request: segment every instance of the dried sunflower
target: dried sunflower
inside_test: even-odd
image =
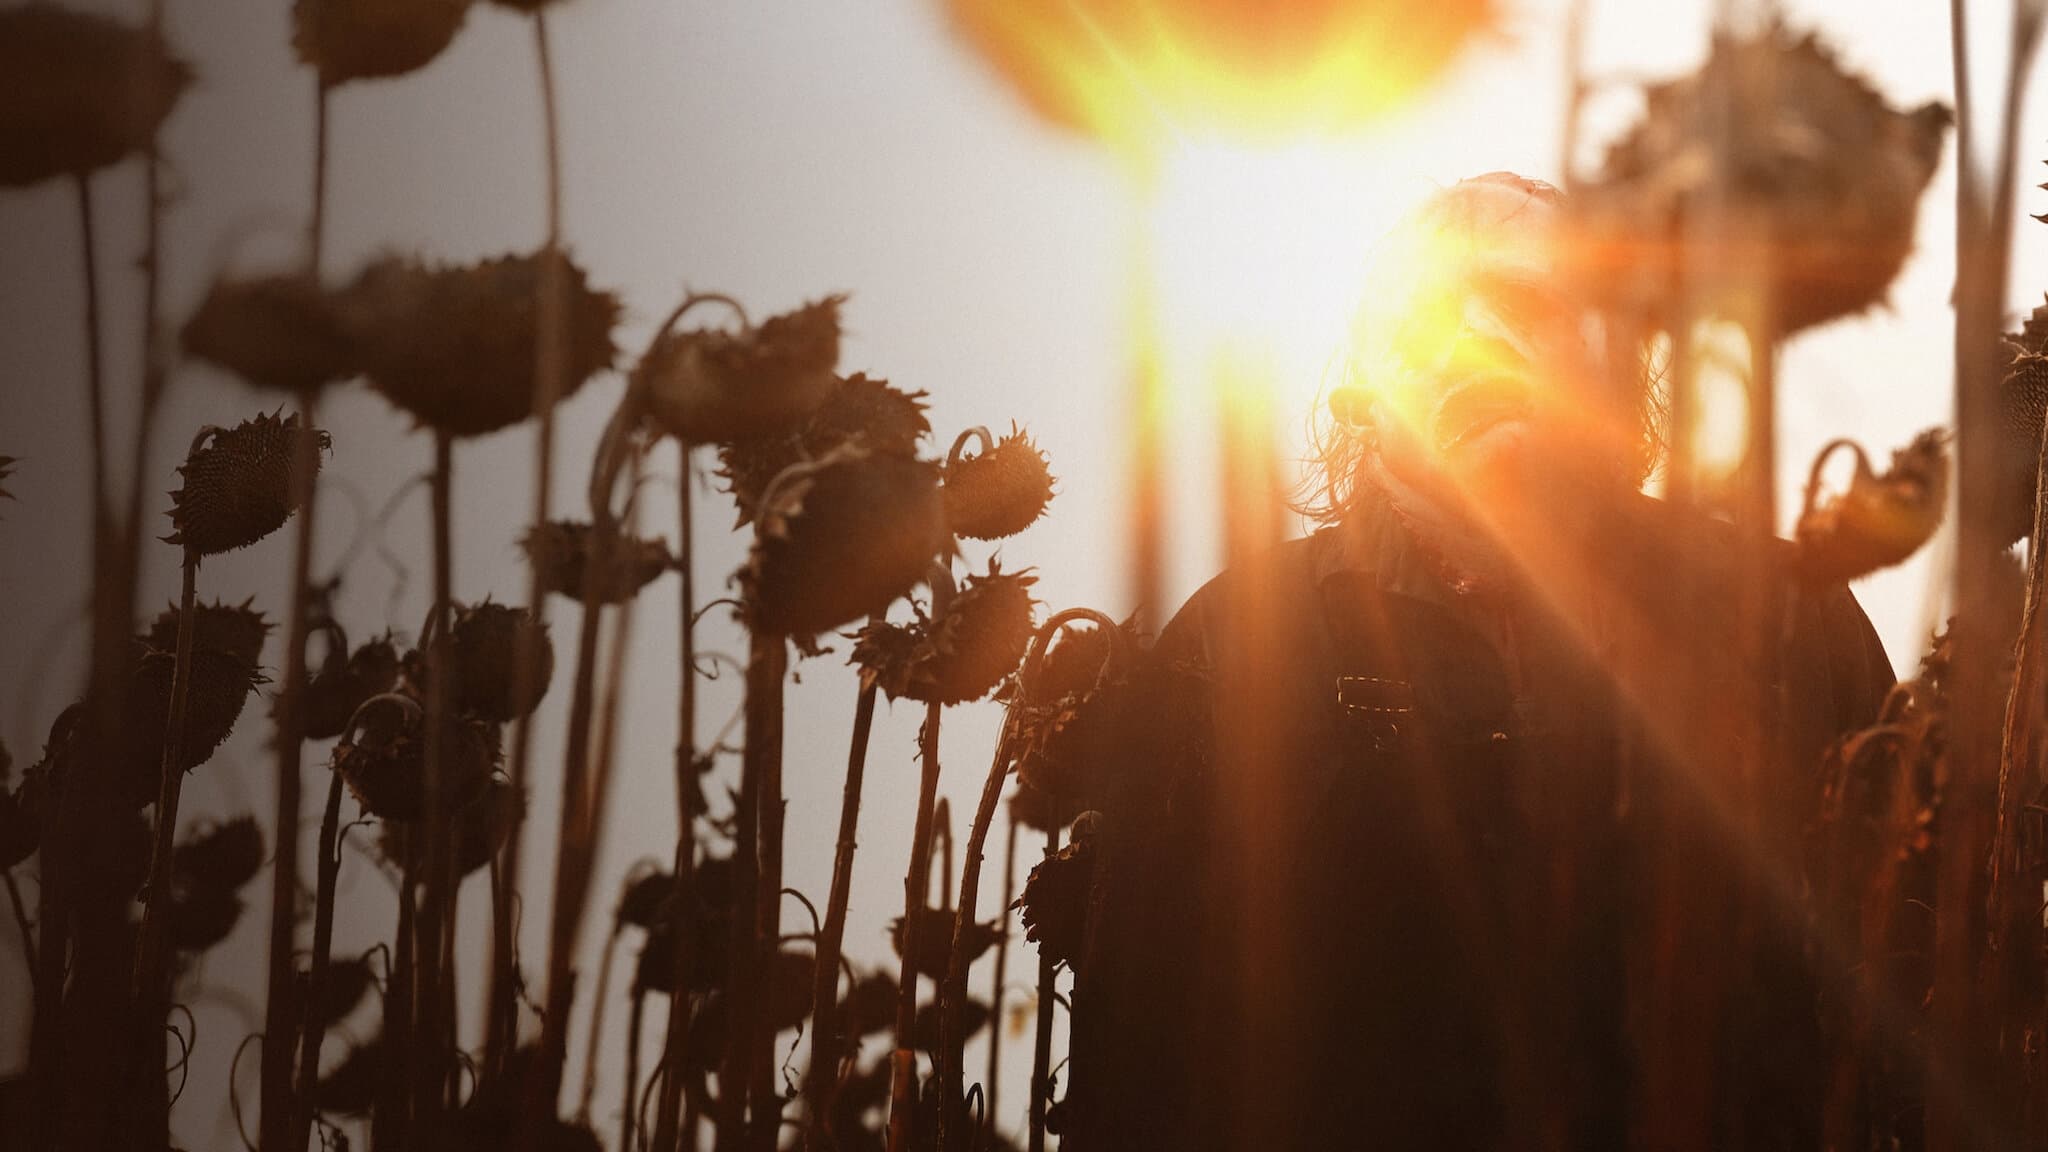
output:
[[[737,332],[709,329],[664,332],[633,371],[654,421],[667,433],[687,443],[726,443],[779,438],[796,432],[832,393],[840,347],[839,308],[845,297],[831,296]]]
[[[194,611],[194,647],[209,648],[233,654],[252,666],[258,663],[267,637],[273,626],[260,612],[252,609],[253,597],[237,606],[216,601],[210,604],[196,604]],[[175,652],[179,622],[178,608],[169,606],[153,620],[144,638],[150,646],[165,652]]]
[[[376,981],[367,958],[358,957],[330,962],[317,999],[308,1002],[308,1014],[323,1026],[332,1026],[347,1017],[364,999]],[[302,978],[308,975],[302,971]]]
[[[451,699],[456,710],[473,718],[508,723],[533,711],[545,695],[553,672],[554,655],[546,624],[527,609],[487,602],[472,606],[458,606],[446,636],[434,642],[452,679]],[[536,664],[533,674],[522,679],[516,672],[521,655],[530,652]]]
[[[741,573],[749,625],[764,632],[810,637],[879,610],[914,586],[948,544],[935,465],[908,458],[844,446],[820,460],[791,466],[774,482],[762,509],[749,561]]]
[[[192,953],[205,951],[225,940],[237,924],[245,907],[242,901],[233,891],[209,888],[175,890],[170,897],[168,938],[173,949],[179,952]]]
[[[1642,308],[1667,327],[1678,321],[1687,285],[1702,270],[1685,266],[1686,234],[1710,199],[1719,201],[1715,264],[1729,279],[1709,295],[1739,294],[1760,277],[1774,334],[1780,337],[1879,305],[1912,247],[1918,202],[1933,173],[1952,117],[1946,106],[1932,102],[1910,112],[1895,111],[1870,85],[1847,72],[1813,35],[1795,36],[1780,23],[1752,37],[1719,39],[1698,74],[1649,88],[1644,120],[1610,148],[1599,176],[1578,199],[1590,249],[1600,254],[1589,281],[1598,289],[1623,294],[1615,303]]]
[[[1085,942],[1088,899],[1093,880],[1093,838],[1078,838],[1032,868],[1023,892],[1014,905],[1021,913],[1027,941],[1038,943],[1042,955],[1072,968],[1080,958]]]
[[[596,537],[588,522],[562,520],[548,522],[530,529],[519,543],[547,589],[581,603],[585,598],[584,576],[590,562],[590,550]],[[663,539],[640,539],[622,533],[609,537],[596,562],[598,577],[596,602],[607,605],[621,604],[676,564]]]
[[[174,880],[179,884],[195,888],[237,890],[253,878],[264,862],[265,848],[263,834],[253,815],[245,815],[208,827],[174,847],[173,860]]]
[[[972,429],[960,438],[944,469],[943,484],[949,526],[955,535],[980,540],[998,540],[1021,532],[1043,515],[1054,493],[1054,481],[1045,456],[1014,423],[1010,434],[991,445],[985,429]],[[978,434],[983,449],[976,456],[962,456],[960,451],[967,440]]]
[[[401,661],[396,645],[388,634],[363,644],[350,653],[345,647],[345,638],[336,631],[337,638],[317,672],[307,682],[302,704],[303,736],[309,740],[329,739],[342,735],[356,709],[371,697],[391,691],[399,680]]]
[[[471,0],[293,0],[293,46],[301,62],[316,68],[324,85],[333,86],[355,80],[389,78],[412,72],[434,60],[451,42],[463,23]]]
[[[939,982],[946,976],[951,953],[956,917],[954,909],[926,907],[920,910],[917,923],[916,952],[912,966],[915,973]],[[971,964],[995,945],[1001,934],[995,921],[968,924],[964,940],[967,964]],[[891,944],[899,956],[903,954],[906,918],[898,916],[890,922]]]
[[[614,917],[619,923],[650,929],[667,913],[675,878],[671,872],[657,870],[637,877],[623,888]]]
[[[193,78],[189,67],[170,55],[158,35],[99,16],[41,2],[0,10],[0,128],[0,186],[28,186],[58,176],[87,174],[145,150]]]
[[[332,763],[364,810],[380,819],[406,821],[421,819],[427,803],[425,711],[412,699],[396,693],[372,698],[359,708],[335,749]],[[449,717],[442,744],[448,753],[443,784],[443,811],[451,814],[477,795],[496,768],[499,755],[498,729],[478,720]]]
[[[1111,716],[1121,708],[1128,692],[1138,640],[1133,621],[1125,621],[1113,634],[1101,627],[1063,629],[1051,643],[1029,677],[1021,677],[1009,695],[1010,723],[1020,785],[1044,798],[1057,797],[1061,812],[1075,812],[1091,805],[1096,773],[1090,770],[1118,729]],[[1047,813],[1034,813],[1033,826],[1043,827]]]
[[[335,314],[329,294],[315,279],[299,273],[242,278],[220,277],[179,333],[184,354],[236,375],[252,386],[303,393],[355,376],[357,369],[354,349]]]
[[[1921,433],[1911,444],[1893,454],[1891,466],[1882,476],[1874,473],[1860,447],[1846,441],[1834,441],[1815,461],[1807,495],[1808,506],[1797,524],[1798,564],[1802,578],[1821,585],[1851,580],[1903,561],[1926,543],[1938,527],[1945,511],[1949,468],[1946,431],[1936,429]],[[1848,490],[1824,503],[1815,505],[1820,469],[1837,447],[1851,448],[1857,465]]]
[[[939,1042],[940,1020],[939,1006],[936,1000],[919,1005],[914,1018],[912,1036],[915,1045],[929,1053],[936,1049]],[[969,996],[960,1006],[959,1019],[959,1038],[964,1041],[976,1035],[989,1024],[992,1018],[992,1010],[987,1002]]]
[[[971,575],[934,619],[926,619],[921,611],[915,624],[903,625],[880,622],[864,627],[858,635],[851,659],[862,667],[864,680],[876,683],[891,697],[953,705],[983,698],[1019,667],[1033,632],[1031,588],[1036,578],[1027,572],[1007,575],[992,561],[987,575]]]
[[[124,788],[128,800],[137,807],[153,803],[157,798],[162,771],[162,756],[168,727],[176,658],[172,652],[159,650],[138,639],[131,649],[131,667],[125,729]],[[179,767],[187,773],[206,762],[234,728],[249,695],[266,680],[253,665],[231,652],[195,645],[192,656],[188,702]]]
[[[504,846],[524,815],[526,807],[524,794],[502,775],[492,775],[477,795],[462,806],[455,816],[454,863],[457,877],[467,876],[487,866]],[[400,864],[404,861],[413,826],[407,822],[390,822],[382,830],[383,851],[387,859]]]
[[[326,431],[305,432],[297,414],[280,417],[265,414],[226,430],[214,429],[200,438],[179,470],[184,483],[173,494],[172,533],[166,540],[205,557],[252,545],[281,526],[296,509],[294,474],[302,436],[313,436],[313,450],[309,455],[317,476],[321,456],[331,441]]]
[[[2000,447],[2008,489],[2015,496],[2010,505],[2013,518],[2002,527],[2001,541],[2008,544],[2031,533],[2039,454],[2042,443],[2044,416],[2048,416],[2048,302],[2035,308],[2018,332],[2006,336],[2012,354],[1999,388],[2001,411]]]
[[[457,437],[481,436],[518,423],[536,414],[537,298],[545,254],[503,257],[470,266],[436,267],[396,256],[370,263],[338,298],[338,312],[371,386],[426,427]],[[558,400],[574,394],[588,378],[612,365],[615,352],[611,337],[620,306],[612,294],[590,289],[584,272],[564,255],[557,256],[565,265],[562,288],[566,298],[566,344]]]
[[[914,456],[921,441],[932,431],[925,413],[924,392],[905,392],[883,381],[858,373],[842,378],[800,432],[785,437],[720,445],[720,475],[738,507],[737,527],[753,521],[760,498],[776,475],[792,464],[823,457],[839,447],[854,443],[876,453]]]

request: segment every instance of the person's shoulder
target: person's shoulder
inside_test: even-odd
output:
[[[1206,655],[1219,633],[1228,629],[1240,606],[1252,595],[1287,608],[1313,604],[1318,575],[1338,545],[1335,528],[1324,528],[1305,536],[1286,540],[1218,573],[1202,585],[1180,606],[1161,632],[1154,651],[1166,659],[1191,659]]]

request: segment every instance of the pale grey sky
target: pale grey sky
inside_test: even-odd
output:
[[[766,314],[828,292],[850,292],[844,365],[929,392],[939,448],[966,425],[1023,423],[1049,454],[1062,486],[1048,519],[1000,549],[1007,567],[1036,566],[1048,610],[1081,604],[1128,612],[1121,562],[1123,312],[1136,212],[1119,166],[1086,142],[1042,128],[948,34],[935,0],[572,0],[551,17],[566,139],[566,237],[595,280],[626,300],[621,347],[634,350],[684,288],[726,291]],[[75,221],[68,187],[0,192],[0,452],[23,458],[0,531],[0,733],[23,764],[80,681],[86,575],[83,366]],[[336,93],[329,272],[340,276],[387,248],[459,261],[537,245],[542,230],[541,145],[529,24],[481,3],[449,53],[418,76]],[[1162,208],[1166,266],[1244,271],[1243,302],[1256,311],[1258,278],[1307,267],[1312,283],[1341,285],[1346,261],[1408,201],[1458,177],[1501,167],[1555,179],[1562,96],[1560,0],[1521,0],[1502,34],[1472,51],[1424,103],[1276,182],[1225,159],[1220,170],[1241,201],[1266,207],[1278,261],[1243,270],[1226,234],[1203,250],[1203,227],[1263,216],[1216,203]],[[259,269],[291,258],[308,201],[311,81],[291,60],[283,0],[169,0],[172,38],[200,75],[166,132],[175,198],[166,253],[170,314],[181,317],[220,267]],[[1828,437],[1854,435],[1879,455],[1948,415],[1953,146],[1922,211],[1921,248],[1893,291],[1894,309],[1803,336],[1785,353],[1782,461],[1795,474]],[[370,393],[349,387],[322,414],[335,439],[321,510],[320,566],[348,565],[341,611],[352,630],[415,632],[426,607],[425,500],[401,503],[380,537],[411,569],[402,581],[368,544],[347,552],[359,526],[426,465],[430,444]],[[642,599],[630,671],[622,765],[586,941],[593,962],[614,887],[638,858],[665,857],[672,839],[675,584],[665,580]],[[824,892],[854,685],[837,656],[804,663],[788,698],[789,884]],[[516,599],[526,586],[514,544],[528,509],[530,433],[515,429],[457,450],[456,595]],[[1950,96],[1947,6],[1917,0],[1786,3],[1901,105]],[[859,961],[883,961],[908,849],[916,708],[885,709],[874,738],[847,950]],[[222,1082],[235,1042],[258,1023],[262,913],[257,910],[209,961],[194,1076],[175,1126],[188,1145],[229,1140]],[[1181,340],[1173,370],[1171,599],[1193,590],[1219,563],[1210,516],[1214,432],[1198,355]],[[1692,66],[1704,46],[1704,0],[1593,3],[1588,65],[1593,76],[1664,76]],[[137,175],[132,164],[98,178],[110,381],[125,396],[136,378]],[[155,515],[191,431],[278,405],[200,367],[179,371],[144,484]],[[270,806],[263,725],[252,722],[189,785],[192,818]],[[1924,558],[1857,587],[1900,670],[1911,667],[1924,634],[1930,566]],[[283,536],[205,567],[201,592],[280,610],[289,549]],[[984,772],[998,714],[984,705],[947,717],[944,788],[964,818]],[[598,380],[563,408],[558,502],[577,500],[590,443],[621,385]],[[358,854],[346,866],[338,950],[357,950],[389,932],[386,886]],[[535,829],[549,829],[574,611],[555,612],[559,687],[538,730]],[[743,554],[720,495],[701,496],[699,587],[715,595]],[[2015,259],[2016,308],[2048,284],[2048,229],[2022,220]],[[1175,333],[1229,319],[1231,294],[1167,298]],[[1316,383],[1306,372],[1280,382],[1283,454],[1299,453],[1299,412]],[[529,852],[527,969],[536,969],[549,876]],[[27,1020],[12,998],[0,1011],[0,1070],[18,1062]],[[175,594],[175,555],[162,546],[148,551],[147,604]],[[707,686],[703,724],[715,731],[738,697],[732,676]],[[645,499],[651,530],[673,532],[674,487],[659,483]],[[2037,96],[2019,136],[2029,158],[2043,154],[2048,112]],[[1594,139],[1632,114],[1620,94],[1591,108]],[[0,947],[0,987],[20,988],[19,958],[9,933]],[[599,1130],[616,1132],[615,1087],[600,1090]],[[706,644],[738,652],[735,630],[707,623]],[[1006,1124],[1022,1113],[1020,1079],[1004,1086]],[[482,927],[480,891],[465,902],[467,940]],[[2048,211],[2027,164],[2023,210]],[[90,7],[133,15],[140,0],[104,0]],[[985,875],[984,909],[997,903],[997,876]]]

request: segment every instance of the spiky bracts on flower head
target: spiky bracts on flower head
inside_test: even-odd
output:
[[[124,797],[137,808],[156,801],[162,773],[162,758],[169,721],[176,659],[174,652],[158,649],[139,636],[132,646],[121,777]],[[232,651],[194,643],[184,736],[176,764],[187,773],[206,762],[231,732],[249,696],[266,680],[254,664]]]
[[[315,68],[324,84],[332,86],[355,80],[396,77],[417,70],[433,60],[447,47],[463,24],[471,0],[293,0],[293,46],[301,62]]]
[[[773,482],[763,501],[749,560],[740,573],[746,622],[757,631],[806,638],[840,627],[881,609],[922,581],[931,562],[949,546],[935,464],[848,446],[817,460],[791,466]]]
[[[1032,868],[1023,891],[1015,903],[1026,931],[1026,941],[1039,944],[1041,955],[1073,968],[1081,959],[1085,940],[1089,894],[1093,883],[1094,837],[1078,837]]]
[[[401,692],[374,697],[359,708],[334,751],[333,766],[366,812],[386,820],[420,820],[427,806],[425,709]],[[497,766],[500,754],[498,727],[484,720],[452,715],[444,721],[443,746],[447,754],[443,769],[440,811],[452,817],[465,804],[479,794]]]
[[[1045,456],[1014,422],[1009,434],[978,455],[966,456],[956,452],[946,465],[943,480],[949,524],[955,535],[978,540],[995,540],[1018,534],[1042,516],[1054,494],[1054,481]]]
[[[186,356],[214,365],[256,387],[303,393],[355,376],[358,370],[354,348],[336,315],[330,294],[312,278],[298,273],[266,276],[219,278],[180,331],[181,346]]]
[[[282,526],[296,508],[294,476],[302,436],[313,436],[312,450],[307,454],[316,473],[331,440],[325,431],[305,432],[296,413],[282,418],[269,413],[227,429],[215,429],[198,443],[179,470],[183,483],[173,494],[172,532],[165,540],[205,557],[251,545]]]
[[[337,635],[319,670],[308,680],[300,709],[304,737],[309,740],[324,740],[342,735],[356,709],[372,697],[391,691],[400,679],[401,658],[394,640],[387,634],[366,642],[349,652],[344,638]]]
[[[587,522],[560,520],[534,526],[519,543],[547,590],[581,603],[586,595],[585,575],[591,568],[593,542],[600,539]],[[594,560],[597,580],[594,590],[597,602],[608,606],[623,603],[676,564],[664,540],[637,538],[622,533],[601,538],[608,541]]]
[[[645,396],[652,419],[667,433],[687,443],[728,443],[777,438],[796,433],[833,391],[840,348],[839,308],[846,297],[834,295],[742,330],[698,329],[664,332],[633,371],[636,385]]]
[[[516,424],[536,414],[537,300],[546,254],[506,256],[469,266],[439,267],[396,256],[373,261],[338,298],[337,310],[371,386],[422,425],[455,437],[476,437]],[[620,308],[614,295],[590,289],[584,272],[564,255],[555,255],[562,263],[565,340],[557,401],[573,395],[590,376],[611,366],[615,355],[612,334]]]
[[[1120,707],[1137,670],[1140,645],[1134,619],[1118,624],[1114,634],[1100,626],[1062,628],[1033,668],[1026,668],[1002,693],[1010,710],[1011,754],[1016,760],[1021,794],[1034,791],[1033,804],[1048,811],[1056,797],[1059,817],[1091,807],[1098,782],[1092,770],[1117,726],[1110,714]],[[1034,815],[1047,820],[1056,814],[1045,811]]]
[[[1646,311],[1662,324],[1674,323],[1685,299],[1698,299],[1697,266],[1685,260],[1687,230],[1699,227],[1699,204],[1711,194],[1722,202],[1713,239],[1724,284],[1708,287],[1710,306],[1726,295],[1761,289],[1773,310],[1768,322],[1774,338],[1863,311],[1882,302],[1912,247],[1919,199],[1934,172],[1952,116],[1945,106],[1932,102],[1909,112],[1892,109],[1875,89],[1843,68],[1814,35],[1795,36],[1780,23],[1756,35],[1718,40],[1699,73],[1649,88],[1644,119],[1610,148],[1600,175],[1576,195],[1580,250],[1594,254],[1586,284],[1618,306]]]
[[[934,619],[920,611],[912,624],[873,623],[860,630],[851,659],[862,668],[863,683],[874,683],[889,696],[952,706],[985,697],[1014,672],[1023,659],[1033,631],[1031,587],[1037,579],[1027,571],[1007,575],[992,561],[987,575],[971,575]]]
[[[217,649],[233,654],[251,666],[258,665],[266,641],[273,625],[261,612],[254,609],[252,598],[236,606],[218,601],[194,604],[194,638],[196,647]],[[145,639],[150,646],[165,652],[175,652],[179,622],[178,608],[173,604],[151,620]]]
[[[485,867],[505,845],[526,812],[525,794],[502,775],[491,775],[478,794],[463,804],[454,817],[454,861],[458,876],[466,876]],[[411,823],[394,821],[384,826],[381,846],[386,858],[399,865],[405,860],[412,829]]]
[[[43,3],[0,9],[0,154],[0,186],[28,186],[56,176],[83,175],[145,150],[193,78],[189,67],[169,54],[161,38],[149,32],[97,15]]]
[[[956,915],[954,909],[925,906],[919,910],[916,935],[917,955],[911,958],[913,970],[920,975],[939,982],[946,978],[954,933]],[[997,922],[974,922],[964,926],[963,940],[966,963],[971,964],[993,946],[1001,936]],[[891,944],[900,958],[903,954],[906,919],[900,916],[890,922]]]
[[[930,434],[923,391],[905,392],[884,381],[860,373],[840,378],[828,397],[797,433],[779,438],[720,445],[720,475],[737,506],[737,527],[752,522],[761,496],[775,476],[791,464],[822,457],[841,446],[853,444],[878,453],[915,456],[922,440]]]

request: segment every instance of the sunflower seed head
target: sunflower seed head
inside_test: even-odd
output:
[[[565,301],[565,339],[556,402],[574,394],[592,375],[611,367],[616,352],[612,339],[620,305],[613,295],[589,288],[585,274],[565,254],[506,256],[471,266],[437,267],[400,257],[386,257],[367,266],[338,298],[337,311],[371,386],[423,426],[457,437],[481,436],[523,421],[540,411],[536,365],[540,292],[545,280],[554,280]]]
[[[259,663],[264,644],[274,625],[252,606],[253,598],[236,606],[218,602],[194,604],[194,648],[210,648],[229,653],[253,666]],[[168,607],[152,621],[144,638],[150,646],[164,652],[175,652],[179,623],[177,607]]]
[[[643,539],[620,534],[613,536],[595,559],[596,585],[586,590],[585,574],[590,571],[592,543],[599,538],[586,521],[553,521],[531,528],[519,543],[546,589],[578,602],[584,601],[586,591],[595,591],[597,603],[609,605],[624,603],[676,563],[664,541]]]
[[[1024,530],[1042,516],[1054,494],[1055,483],[1045,456],[1014,423],[1010,434],[996,443],[987,453],[951,460],[945,469],[944,488],[949,525],[955,535],[984,541],[1006,538]]]
[[[185,355],[232,373],[251,385],[303,394],[357,374],[355,351],[341,326],[328,292],[309,276],[289,274],[243,278],[225,277],[217,280],[179,334]]]
[[[297,414],[282,417],[263,415],[215,434],[191,452],[179,470],[184,483],[173,493],[172,534],[165,540],[205,557],[251,545],[281,526],[295,509],[294,472],[303,436],[312,436],[310,457],[315,475],[331,440],[325,431],[303,432]]]
[[[664,431],[685,442],[728,444],[794,436],[834,391],[840,347],[839,309],[845,298],[836,294],[740,331],[701,329],[668,332],[656,341],[634,371],[635,382],[647,400],[650,416]]]
[[[781,438],[720,445],[720,477],[737,505],[737,527],[753,522],[760,498],[776,475],[791,464],[821,458],[839,447],[855,445],[874,452],[914,457],[922,440],[930,434],[923,391],[905,392],[883,381],[859,373],[839,379],[837,385],[799,433]]]
[[[1801,574],[1807,581],[1824,585],[1852,580],[1903,561],[1921,548],[1939,527],[1945,510],[1949,476],[1948,437],[1943,429],[1926,430],[1905,448],[1894,452],[1889,470],[1878,475],[1859,465],[1847,491],[1820,505],[1801,518],[1796,530]]]
[[[546,624],[526,609],[486,601],[474,606],[459,606],[446,636],[436,641],[443,667],[452,678],[451,700],[459,713],[488,721],[508,723],[533,711],[545,695],[553,670],[554,655]],[[532,660],[532,674],[523,678],[517,673],[521,660]]]
[[[175,847],[173,861],[176,883],[192,889],[212,889],[232,892],[252,880],[264,861],[265,845],[262,832],[254,816],[246,814],[206,828]]]
[[[0,186],[29,186],[57,176],[82,175],[116,163],[146,148],[193,78],[189,67],[170,55],[159,36],[103,17],[43,3],[0,9],[0,75],[8,78],[0,93]]]
[[[416,71],[435,59],[448,45],[462,26],[471,0],[293,0],[293,46],[301,62],[315,68],[324,84],[332,86],[356,80],[390,78]]]

